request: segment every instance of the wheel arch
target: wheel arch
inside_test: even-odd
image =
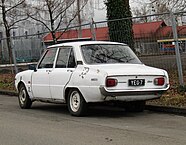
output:
[[[22,109],[27,109],[31,108],[32,102],[32,101],[29,95],[26,87],[24,83],[25,82],[20,81],[17,86],[18,92],[19,90],[18,94],[19,104]]]
[[[69,95],[70,90],[74,89],[78,91],[79,91],[79,94],[80,92],[83,97],[85,101],[86,101],[86,100],[82,93],[79,89],[80,88],[74,87],[67,87],[65,90],[65,94],[64,98],[66,103],[67,103],[68,93]]]
[[[18,91],[19,90],[22,83],[26,89],[26,86],[24,82],[22,81],[20,81],[17,86]]]

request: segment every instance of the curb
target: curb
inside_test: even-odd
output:
[[[147,110],[157,112],[167,113],[179,115],[183,115],[186,116],[186,108],[179,108],[167,106],[163,106],[151,105],[145,105],[145,110]],[[13,96],[17,96],[19,94],[16,92],[12,91],[0,90],[0,94],[5,95]]]
[[[185,115],[184,116],[186,115],[186,108],[179,108],[167,106],[161,106],[151,105],[147,105],[146,104],[145,109],[148,110],[156,112],[168,113],[172,114],[181,115]]]
[[[3,95],[16,96],[18,95],[18,93],[13,91],[0,90],[0,94]]]

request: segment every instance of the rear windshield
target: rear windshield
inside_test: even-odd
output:
[[[88,64],[108,63],[126,63],[139,64],[141,63],[139,59],[137,57],[129,47],[125,45],[111,44],[92,44],[90,45],[85,45],[81,46],[82,53],[85,61]]]

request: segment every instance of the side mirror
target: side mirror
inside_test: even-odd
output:
[[[35,73],[37,71],[36,66],[36,64],[31,64],[29,65],[28,66],[29,71],[30,70],[34,70]]]

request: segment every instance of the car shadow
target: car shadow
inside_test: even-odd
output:
[[[98,105],[92,106],[93,105],[89,106],[87,113],[84,117],[95,118],[95,117],[108,118],[112,118],[127,117],[131,117],[142,116],[146,114],[147,113],[140,112],[142,113],[128,112],[123,108],[121,107],[112,106],[108,105],[100,106]],[[70,116],[70,114],[69,112],[66,104],[58,104],[42,103],[38,103],[40,104],[35,104],[32,106],[32,110],[36,110],[44,112],[49,112],[53,114],[58,114],[56,115],[62,114]]]
[[[66,104],[58,104],[44,103],[36,103],[35,105],[34,103],[31,109],[34,110],[38,110],[44,112],[42,111],[47,112],[48,112],[56,114],[69,114],[68,109]]]
[[[89,108],[88,115],[90,117],[97,117],[112,118],[128,117],[135,117],[141,115],[145,114],[142,112],[138,113],[134,112],[127,112],[124,108],[120,107],[112,106],[92,106]]]

